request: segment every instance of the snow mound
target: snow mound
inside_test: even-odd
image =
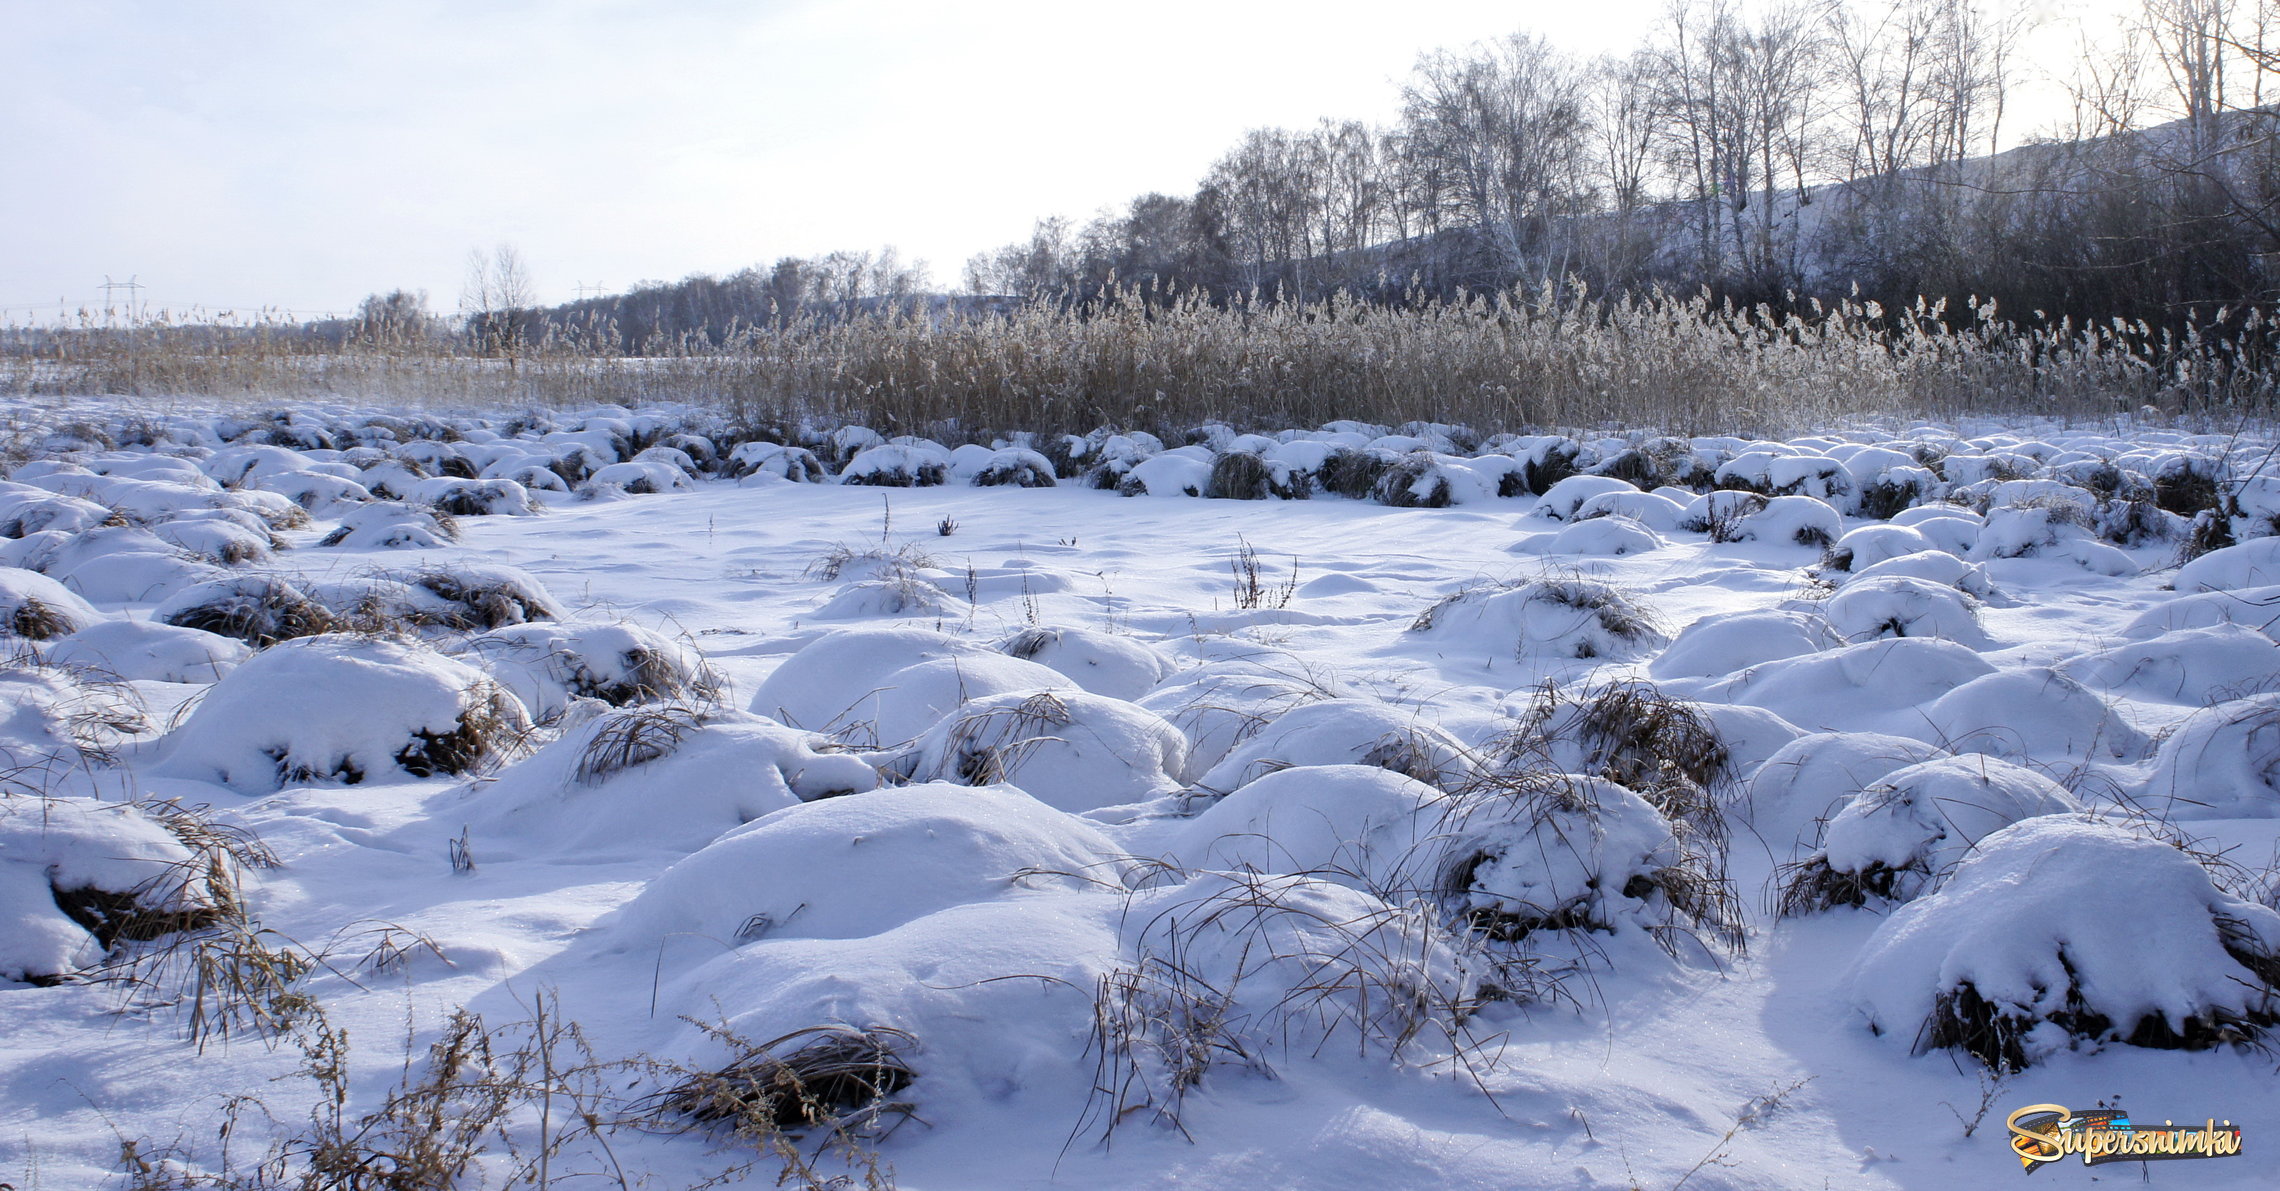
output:
[[[1348,764],[1296,766],[1265,774],[1214,803],[1184,825],[1169,847],[1169,859],[1182,868],[1310,875],[1393,897],[1418,848],[1427,844],[1436,825],[1432,809],[1449,796],[1434,787],[1389,770]]]
[[[1535,656],[1619,660],[1664,646],[1670,640],[1657,626],[1651,613],[1610,584],[1578,577],[1552,578],[1458,590],[1425,610],[1408,628],[1492,656]]]
[[[1969,681],[1995,672],[1995,668],[1973,651],[1951,641],[1921,637],[1883,638],[1820,653],[1770,661],[1689,694],[1703,700],[1741,703],[1769,710],[1801,728],[1819,731],[1884,730],[1921,726],[1919,708]]]
[[[1824,567],[1837,571],[1859,571],[1890,559],[1938,549],[1938,545],[1921,531],[1906,526],[1887,524],[1872,524],[1854,528],[1837,539],[1825,555]]]
[[[1698,678],[1723,678],[1762,663],[1819,652],[1844,644],[1818,612],[1796,609],[1765,609],[1705,616],[1682,629],[1667,649],[1649,662],[1649,672],[1658,679]]]
[[[1986,836],[1937,891],[1897,910],[1868,942],[1847,976],[1853,998],[1875,1031],[1913,1039],[1917,1053],[1946,1048],[1967,1052],[1997,1071],[2021,1069],[2066,1049],[2114,1042],[2147,1047],[2198,1049],[2260,1035],[2280,1018],[2272,991],[2280,973],[2280,912],[2224,894],[2192,857],[2168,843],[2074,815],[2032,818]]]
[[[1540,771],[1517,776],[1499,789],[1475,791],[1449,803],[1436,829],[1438,845],[1429,855],[1431,870],[1417,873],[1452,918],[1493,939],[1511,943],[1539,931],[1642,931],[1663,940],[1679,922],[1719,922],[1731,912],[1724,895],[1664,816],[1638,794],[1602,779]]]
[[[2280,694],[2269,693],[2224,702],[2195,711],[2162,740],[2155,751],[2147,788],[2148,797],[2162,801],[2158,808],[2166,819],[2280,818]]]
[[[492,839],[504,839],[510,854],[521,848],[531,854],[618,855],[655,849],[687,854],[745,823],[800,802],[873,790],[879,783],[878,771],[853,754],[826,751],[824,738],[746,713],[653,704],[609,710],[577,724],[556,740],[463,796],[478,848],[492,853]]]
[[[1015,658],[1035,662],[1062,674],[1084,690],[1116,699],[1138,700],[1174,672],[1174,664],[1161,650],[1129,637],[1083,628],[1031,627],[1017,631],[998,643],[998,649]]]
[[[2238,592],[2244,589],[2280,585],[2280,536],[2260,538],[2210,551],[2183,565],[2172,578],[2171,587],[2187,595],[2206,592]]]
[[[1620,556],[1647,552],[1662,548],[1663,539],[1643,523],[1619,514],[1607,514],[1566,525],[1552,536],[1548,549],[1553,553],[1595,556]]]
[[[1902,575],[1889,574],[1854,578],[1826,601],[1824,612],[1832,630],[1849,642],[1857,643],[1887,637],[1938,638],[1976,649],[1988,649],[1994,644],[1979,624],[1975,610],[1963,594],[1951,586]]]
[[[114,620],[93,624],[51,644],[44,657],[50,666],[87,671],[98,676],[175,683],[210,683],[252,655],[252,649],[241,641],[208,632],[146,621]]]
[[[1812,912],[1844,905],[1864,905],[1871,899],[1907,901],[1919,895],[1983,837],[2016,822],[2037,816],[2081,811],[2083,805],[2063,788],[2037,772],[1985,756],[1947,756],[1897,768],[1847,800],[1823,830],[1819,849],[1789,875],[1780,908],[1785,915]]]
[[[1207,795],[1226,794],[1247,785],[1276,770],[1296,766],[1355,765],[1385,769],[1446,790],[1462,784],[1474,769],[1468,750],[1448,733],[1399,707],[1362,699],[1328,699],[1305,703],[1285,711],[1237,746],[1193,784]]]
[[[576,699],[595,699],[613,706],[652,702],[706,702],[718,695],[723,682],[693,649],[660,633],[633,624],[574,622],[508,625],[475,637],[459,648],[511,692],[541,723],[559,718]]]
[[[41,642],[78,632],[105,619],[89,603],[57,581],[37,572],[13,567],[0,567],[0,634]]]
[[[1868,732],[1824,732],[1802,736],[1777,750],[1753,771],[1738,809],[1740,816],[1779,853],[1800,845],[1811,846],[1823,823],[1860,792],[1903,768],[1949,755],[1944,750],[1911,738]]]
[[[2134,617],[2122,630],[2122,636],[2135,640],[2154,638],[2175,630],[2237,624],[2254,630],[2267,637],[2280,640],[2280,585],[2207,592],[2183,596],[2152,605]]]
[[[2280,686],[2280,645],[2251,628],[2223,622],[2209,627],[2182,629],[2068,659],[2055,666],[2059,672],[2094,689],[2119,693],[2138,700],[2201,707]]]
[[[1179,787],[1174,775],[1184,768],[1186,740],[1170,723],[1137,705],[1080,691],[1037,691],[1000,694],[968,701],[921,736],[901,761],[909,777],[918,781],[951,781],[970,786],[1006,781],[1060,811],[1085,812],[1142,802],[1169,794]]]
[[[724,835],[671,866],[647,885],[608,929],[621,946],[644,952],[671,934],[686,933],[742,943],[764,938],[854,938],[875,935],[944,909],[1038,892],[1079,892],[1121,880],[1126,865],[1111,842],[1086,821],[1054,810],[1012,786],[927,783],[787,806]]]
[[[318,546],[356,549],[441,549],[459,537],[456,524],[436,511],[398,501],[374,501],[343,513],[336,527],[319,540]]]
[[[1843,533],[1843,519],[1836,509],[1822,499],[1808,495],[1776,495],[1759,507],[1745,513],[1715,535],[1717,540],[1727,542],[1750,541],[1824,549],[1833,544]]]
[[[227,856],[188,846],[171,825],[184,820],[173,808],[0,793],[0,980],[49,985],[93,964],[118,943],[142,941],[210,925],[237,909]]]
[[[838,629],[817,637],[785,659],[757,688],[748,709],[790,725],[823,732],[839,732],[854,725],[875,724],[879,718],[879,700],[893,685],[889,676],[918,662],[957,657],[972,658],[993,653],[977,642],[915,625],[882,625]]]
[[[1188,763],[1180,778],[1192,783],[1281,714],[1301,704],[1331,697],[1329,693],[1316,684],[1241,661],[1219,661],[1185,671],[1137,699],[1137,704],[1164,717],[1185,735],[1188,742]]]
[[[1557,481],[1545,490],[1529,511],[1529,515],[1560,521],[1574,521],[1586,505],[1602,497],[1617,498],[1646,495],[1629,481],[1602,475],[1571,475]],[[1621,509],[1608,509],[1602,511],[1617,512]]]
[[[340,635],[300,637],[265,649],[213,684],[187,720],[166,738],[158,773],[211,782],[254,795],[294,785],[388,781],[468,772],[511,749],[529,724],[526,709],[480,671],[410,641]]]
[[[236,639],[258,648],[282,641],[329,632],[335,627],[331,613],[295,586],[279,578],[262,575],[237,575],[202,583],[177,593],[153,609],[150,617],[161,624],[204,631]]]
[[[1909,733],[1953,750],[2018,759],[2033,757],[2089,757],[2126,761],[2142,757],[2150,742],[2096,693],[2054,668],[2031,667],[2005,670],[1971,680],[1946,693],[1922,711],[1922,723]]]

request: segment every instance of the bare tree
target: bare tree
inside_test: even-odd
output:
[[[522,255],[513,245],[502,242],[487,253],[479,249],[470,252],[460,307],[470,337],[481,354],[506,357],[512,364],[525,349],[532,327],[535,290]]]

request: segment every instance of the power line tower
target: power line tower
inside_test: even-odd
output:
[[[136,320],[135,306],[138,300],[136,292],[145,287],[138,280],[139,275],[131,275],[126,282],[115,282],[107,273],[101,287],[105,294],[105,310],[107,322],[113,317],[116,309],[114,296],[116,291],[125,290],[128,294],[128,320],[131,326]]]
[[[607,293],[607,287],[605,283],[596,283],[590,284],[582,282],[576,283],[575,287],[579,300],[583,300],[589,296],[599,296]]]

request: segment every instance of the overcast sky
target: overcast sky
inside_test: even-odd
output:
[[[99,304],[103,279],[138,279],[150,306],[347,311],[367,292],[423,288],[438,311],[455,306],[470,250],[508,241],[522,251],[543,300],[568,300],[581,284],[613,288],[845,248],[896,246],[949,286],[968,256],[1024,236],[1039,215],[1084,217],[1150,190],[1184,194],[1246,128],[1394,115],[1399,79],[1419,53],[1529,28],[1583,54],[1630,49],[1645,35],[1663,0],[1270,0],[1149,0],[1127,5],[975,0],[368,0],[350,5],[303,0],[0,0],[0,322],[49,319],[59,307]],[[2045,0],[2057,12],[2108,9],[2127,0]]]

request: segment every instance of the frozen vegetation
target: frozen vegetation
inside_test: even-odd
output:
[[[705,409],[169,411],[94,402],[17,408],[0,525],[0,1181],[29,1187],[596,1186],[1218,1187],[1951,1188],[2010,1178],[2001,1120],[2012,1107],[2114,1098],[2152,1118],[2280,1122],[2272,1032],[2280,1023],[2280,473],[2268,431],[2204,434],[2153,422],[1861,425],[1778,441],[1655,434],[1488,436],[1441,424],[1073,435],[934,442],[857,425],[741,426]],[[2271,1168],[2255,1158],[2152,1167],[2152,1182],[2263,1187]]]

